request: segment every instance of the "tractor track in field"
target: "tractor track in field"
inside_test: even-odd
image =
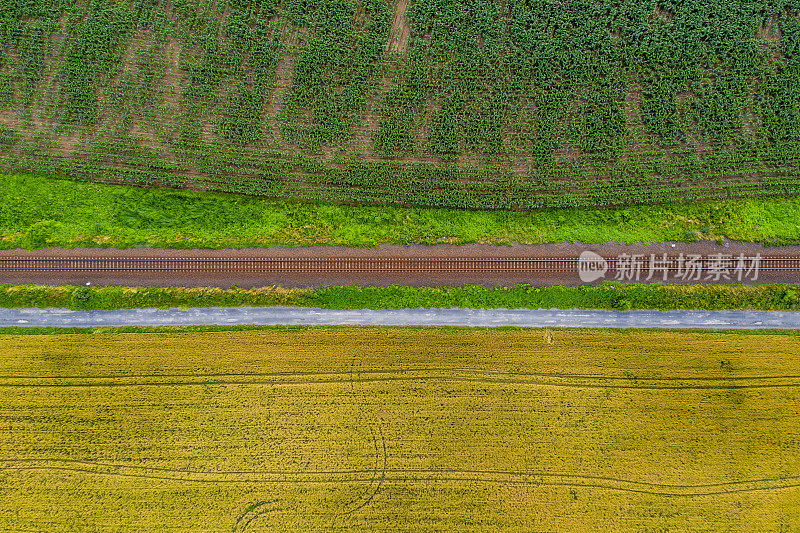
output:
[[[274,499],[269,501],[259,501],[249,505],[237,518],[232,528],[232,533],[240,533],[246,531],[252,522],[270,513],[283,510],[285,510],[278,506],[268,507],[267,506],[278,501]]]
[[[703,242],[653,245],[517,245],[504,247],[483,245],[451,246],[384,246],[374,249],[359,249],[336,247],[226,249],[220,250],[134,248],[130,249],[59,248],[35,250],[0,250],[0,283],[80,284],[150,286],[166,285],[244,287],[279,285],[290,287],[333,285],[387,285],[446,286],[472,284],[492,286],[527,283],[534,285],[584,285],[579,276],[579,261],[582,251],[592,251],[608,265],[608,281],[625,267],[626,257],[637,257],[645,263],[640,279],[620,278],[621,281],[660,281],[672,283],[751,283],[790,282],[800,280],[800,247],[773,248],[741,243],[718,246]],[[760,257],[757,280],[740,270],[734,273],[737,259]],[[719,266],[722,255],[729,261],[723,275],[705,276]],[[692,269],[704,275],[687,276],[685,260],[693,255]],[[648,269],[648,265],[657,263],[659,269]],[[600,278],[587,284],[601,283]]]
[[[780,476],[712,483],[684,484],[656,483],[608,476],[532,471],[466,469],[420,469],[386,468],[381,477],[383,483],[430,483],[453,482],[540,486],[563,486],[592,488],[675,497],[691,497],[777,490],[800,487],[800,476]],[[374,469],[346,470],[268,471],[219,471],[176,469],[93,462],[77,460],[43,459],[0,459],[0,472],[58,472],[195,483],[230,484],[286,484],[290,485],[359,483],[374,484]]]
[[[372,414],[365,414],[369,407],[366,394],[362,386],[364,382],[359,376],[363,373],[371,373],[370,369],[364,372],[362,359],[355,353],[351,360],[347,376],[350,390],[350,396],[357,414],[359,426],[367,424],[374,450],[374,463],[369,485],[366,489],[349,500],[342,505],[343,511],[334,519],[333,528],[337,519],[347,517],[368,506],[380,491],[385,481],[388,462],[388,453],[383,428],[384,422]],[[366,423],[363,418],[367,418]]]
[[[800,387],[800,376],[790,375],[739,377],[709,377],[705,378],[679,377],[576,375],[553,373],[523,373],[440,368],[430,369],[397,369],[360,371],[357,378],[345,371],[338,373],[311,373],[285,374],[177,375],[81,377],[77,376],[0,376],[0,388],[70,388],[167,387],[229,385],[276,386],[334,385],[349,385],[373,383],[404,382],[428,383],[433,382],[450,382],[566,388],[651,390],[716,390],[796,388]],[[371,422],[369,426],[376,447],[379,439],[375,436],[382,433],[381,424],[376,421],[374,428]]]

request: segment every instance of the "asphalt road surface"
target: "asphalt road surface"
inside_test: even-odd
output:
[[[587,310],[427,309],[369,310],[327,310],[316,308],[277,307],[226,307],[216,308],[172,309],[168,310],[144,309],[105,311],[76,311],[60,309],[0,309],[0,326],[45,327],[111,327],[144,326],[237,325],[360,325],[393,326],[543,327],[586,328],[656,328],[679,329],[800,329],[800,312],[756,311],[632,311],[628,312]]]

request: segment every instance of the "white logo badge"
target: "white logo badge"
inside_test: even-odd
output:
[[[608,270],[608,263],[605,258],[594,252],[590,251],[585,251],[579,256],[578,266],[578,270],[581,281],[585,283],[590,283],[604,277]]]

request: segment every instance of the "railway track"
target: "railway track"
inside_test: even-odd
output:
[[[577,272],[579,265],[578,258],[483,258],[397,257],[375,258],[351,257],[321,258],[215,258],[101,257],[39,257],[9,256],[0,258],[0,272],[172,272],[181,273],[204,272],[231,273],[438,273],[442,272],[469,273],[489,272],[493,273],[560,272]],[[767,257],[760,258],[759,271],[800,272],[800,257]],[[656,256],[661,265],[659,270],[678,271],[686,267],[676,257],[663,262]],[[719,260],[709,257],[703,257],[697,260],[702,268],[710,268]],[[619,258],[605,258],[610,270],[617,269]],[[737,256],[730,258],[730,268],[735,268]],[[650,258],[646,256],[643,268],[647,270],[647,262]]]

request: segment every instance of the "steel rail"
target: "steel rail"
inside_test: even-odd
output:
[[[505,272],[546,272],[577,271],[580,264],[578,258],[526,258],[504,257],[499,258],[441,257],[359,257],[287,258],[283,257],[227,258],[204,257],[196,258],[152,257],[49,257],[7,256],[0,258],[0,272],[22,272],[26,271],[67,272],[85,271],[98,272],[112,271],[121,272],[192,272],[251,273],[415,273],[456,272],[460,273]],[[800,271],[800,257],[767,257],[760,258],[759,271]],[[705,256],[695,260],[694,265],[704,269],[712,267],[735,269],[739,256],[732,255],[723,259]],[[680,264],[678,259],[669,258],[665,261],[656,255],[659,266],[655,268],[656,272],[686,270],[690,265]],[[650,269],[649,256],[641,254],[641,269],[644,273]],[[619,258],[605,258],[609,269],[615,269],[621,264]],[[752,265],[748,257],[741,267],[749,269]]]

